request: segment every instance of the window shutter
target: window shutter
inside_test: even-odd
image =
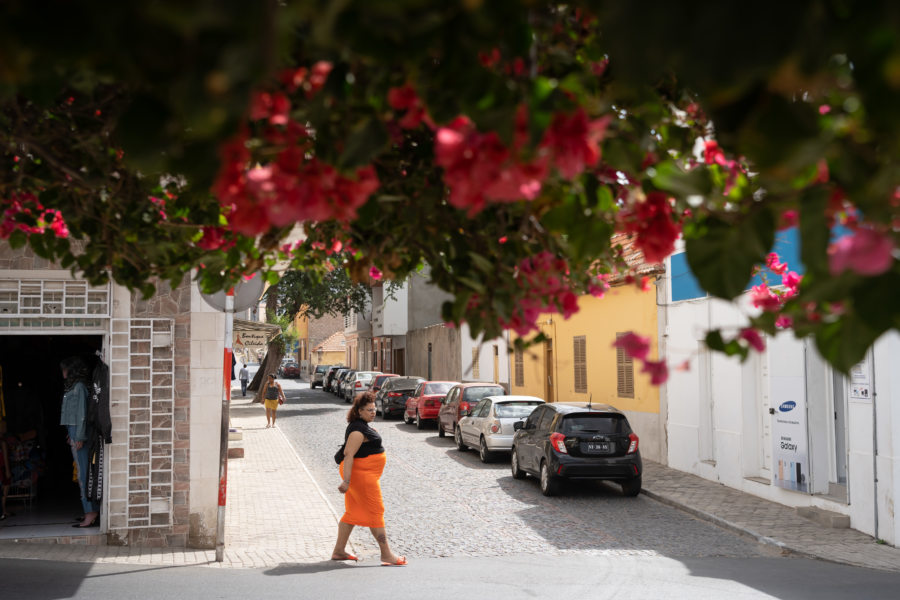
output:
[[[480,379],[479,356],[479,347],[472,348],[472,377],[476,380]]]
[[[622,348],[616,347],[616,354],[617,390],[617,396],[624,398],[634,398],[634,383],[633,360]],[[625,335],[625,333],[616,333],[617,339]]]
[[[524,387],[524,360],[523,356],[524,352],[520,347],[515,350],[515,385],[518,387]]]
[[[577,393],[587,393],[586,343],[586,336],[576,336],[574,339],[574,391]]]

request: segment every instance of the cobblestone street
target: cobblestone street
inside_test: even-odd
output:
[[[418,557],[467,556],[496,556],[526,553],[556,554],[582,553],[599,555],[689,557],[758,557],[764,552],[757,544],[695,519],[682,512],[645,497],[625,498],[616,485],[586,483],[569,486],[563,497],[543,498],[535,478],[518,481],[511,477],[508,458],[501,456],[495,463],[481,464],[476,451],[458,452],[450,437],[440,439],[434,426],[421,431],[398,420],[385,421],[379,416],[373,426],[382,434],[389,458],[382,482],[389,539],[396,552]],[[287,385],[288,402],[279,412],[278,424],[339,513],[343,510],[343,496],[336,490],[339,480],[332,456],[342,439],[348,405],[329,393]],[[357,529],[350,540],[369,555],[377,551],[369,532]]]

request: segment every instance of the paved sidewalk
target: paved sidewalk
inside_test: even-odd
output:
[[[127,547],[11,542],[0,542],[0,557],[136,565],[205,565],[213,567],[251,568],[274,567],[284,564],[315,563],[329,560],[335,539],[339,517],[280,429],[266,429],[265,411],[261,405],[251,405],[251,397],[241,398],[239,389],[233,396],[230,415],[232,428],[242,432],[243,440],[231,442],[230,446],[243,446],[245,458],[229,459],[224,562],[216,563],[214,550]],[[357,553],[351,540],[347,550]]]
[[[798,515],[795,509],[748,494],[706,479],[644,460],[643,493],[652,498],[683,510],[697,517],[739,534],[751,537],[761,543],[781,548],[783,552],[857,566],[900,572],[900,549],[877,543],[872,537],[852,529],[831,529]]]

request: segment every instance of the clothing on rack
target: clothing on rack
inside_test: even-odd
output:
[[[112,443],[111,430],[111,422],[109,402],[109,368],[105,363],[99,361],[92,374],[92,390],[88,405],[87,421],[89,425],[90,434],[86,444],[88,448],[87,477],[85,491],[88,499],[98,502],[102,499],[103,491],[103,468],[106,443]]]

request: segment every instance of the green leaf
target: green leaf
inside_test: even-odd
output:
[[[708,169],[704,166],[700,166],[688,171],[683,171],[673,160],[666,160],[654,166],[655,174],[652,178],[652,182],[657,188],[677,194],[683,197],[691,195],[697,195],[706,196],[712,189],[712,181]]]
[[[882,332],[871,327],[857,315],[849,312],[833,323],[827,323],[815,332],[815,342],[820,353],[830,364],[846,374],[856,364],[863,359],[868,348],[875,342]]]
[[[827,273],[828,269],[827,249],[829,244],[830,232],[826,218],[826,209],[828,201],[829,192],[820,185],[805,192],[801,200],[799,225],[801,244],[801,260],[808,271],[815,273]]]
[[[343,169],[348,169],[369,164],[376,155],[381,152],[388,141],[388,134],[382,122],[374,117],[360,122],[352,130],[347,140],[346,146],[338,161],[338,166]]]
[[[765,257],[774,244],[775,228],[775,219],[770,211],[760,207],[736,223],[730,223],[712,216],[687,232],[686,247],[688,264],[704,290],[717,297],[731,299],[745,291],[754,266],[765,261]]]
[[[490,274],[495,271],[496,267],[493,263],[481,255],[475,252],[467,252],[468,256],[476,268],[483,273]]]
[[[28,240],[28,236],[24,232],[20,230],[14,230],[10,235],[8,239],[10,247],[13,249],[17,249],[22,247],[26,244]]]

